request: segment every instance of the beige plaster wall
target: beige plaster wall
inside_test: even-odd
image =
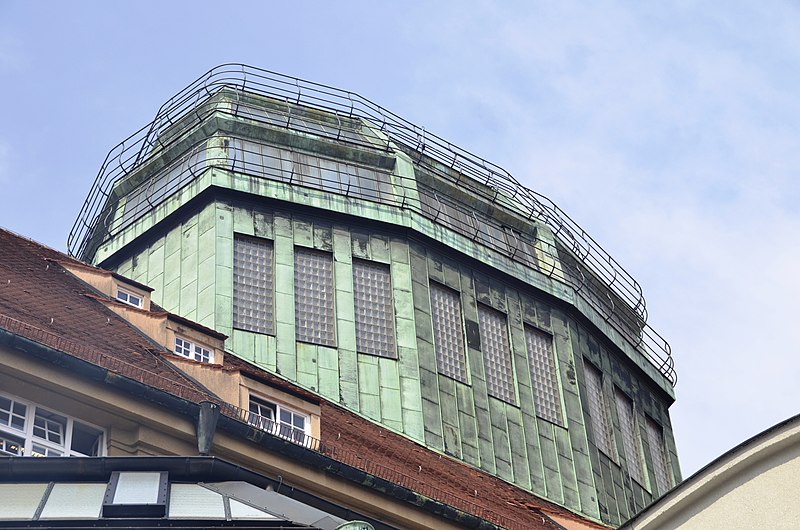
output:
[[[622,527],[627,530],[676,529],[688,530],[743,529],[800,529],[800,504],[797,499],[800,488],[800,425],[795,421],[766,432],[729,455],[725,455],[662,499],[633,522]]]

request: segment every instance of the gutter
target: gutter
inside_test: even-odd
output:
[[[241,439],[247,439],[262,448],[381,493],[462,525],[466,528],[477,530],[502,530],[502,527],[479,517],[417,493],[410,489],[333,459],[313,450],[275,436],[231,417],[220,414],[216,428]],[[200,417],[201,405],[118,374],[107,369],[0,328],[0,344],[76,373],[93,381],[109,385],[114,388],[164,407],[178,414],[191,417],[197,426]],[[309,493],[278,482],[241,467],[213,457],[185,457],[187,463],[199,458],[222,462],[237,469],[236,476],[247,476],[279,486],[290,493],[282,493],[292,498],[346,519],[352,519],[355,512]],[[69,467],[69,459],[53,458],[53,466],[47,469],[48,477],[62,473]],[[19,465],[25,470],[25,463],[23,458],[5,462],[0,459],[0,476],[13,470],[18,471]],[[370,523],[378,530],[397,530],[392,526],[356,513],[357,518]],[[545,515],[536,513],[555,528],[561,528],[557,523]],[[130,457],[133,461],[143,459],[142,466],[150,457]]]

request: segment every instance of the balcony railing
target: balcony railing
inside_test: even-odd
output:
[[[638,350],[674,385],[677,378],[669,344],[646,323],[647,311],[641,287],[599,244],[548,198],[521,185],[503,169],[440,138],[353,93],[244,65],[226,64],[212,69],[163,104],[153,121],[114,148],[107,157],[73,227],[67,243],[71,255],[90,259],[100,242],[113,235],[194,179],[206,167],[223,166],[255,178],[265,178],[409,208],[421,209],[422,214],[440,223],[450,217],[452,227],[477,241],[487,238],[481,233],[482,221],[469,205],[450,207],[434,194],[421,207],[408,198],[412,191],[395,182],[391,188],[382,187],[379,174],[363,176],[370,168],[354,165],[332,178],[306,162],[261,154],[261,162],[241,162],[236,168],[230,145],[226,151],[199,144],[192,145],[188,164],[183,158],[173,156],[172,178],[152,177],[138,202],[139,212],[118,214],[115,204],[111,204],[113,187],[154,159],[155,153],[187,141],[180,131],[189,131],[217,112],[239,119],[252,120],[334,140],[378,152],[389,152],[397,146],[411,156],[416,166],[505,209],[550,227],[560,245],[560,250],[537,246],[537,269],[573,287],[578,295],[594,308]],[[536,237],[511,230],[510,234],[491,238],[520,261],[530,260],[530,252],[524,251],[525,236],[534,245]],[[573,264],[567,272],[556,267],[560,255]],[[260,96],[270,103],[261,107],[253,102]],[[242,155],[254,155],[253,149],[240,148]]]

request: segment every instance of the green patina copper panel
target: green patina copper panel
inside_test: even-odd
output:
[[[564,501],[560,469],[553,425],[537,418],[537,425],[539,433],[540,447],[544,472],[545,482],[547,497],[561,503]]]
[[[640,408],[639,425],[643,424],[645,413],[662,423],[672,464],[677,461],[664,403],[638,382],[627,367],[617,361],[582,327],[575,324],[560,310],[503,281],[402,237],[360,228],[351,234],[351,226],[314,217],[217,204],[207,206],[143,250],[137,258],[121,262],[118,269],[158,287],[152,298],[168,309],[230,334],[229,350],[410,437],[588,515],[616,523],[651,499],[647,490],[630,488],[618,464],[598,454],[587,433],[579,383],[583,356],[599,364],[608,378],[608,392],[616,385],[630,394]],[[276,337],[231,329],[233,233],[266,237],[274,240],[275,270]],[[334,252],[337,348],[329,348],[295,341],[294,288],[294,246],[308,247]],[[352,257],[390,264],[397,343],[397,359],[381,358],[356,353],[352,284]],[[458,291],[463,316],[469,385],[438,374],[430,309],[429,281],[434,280]],[[524,334],[524,325],[532,325],[553,334],[566,429],[536,418]],[[515,380],[515,403],[507,403],[488,397],[477,315],[478,301],[506,314]],[[645,460],[651,476],[652,463],[645,445]],[[325,202],[324,193],[313,200]],[[337,201],[335,208],[350,207]]]
[[[515,485],[516,484],[527,489],[531,489],[531,479],[527,454],[527,447],[525,441],[525,435],[522,423],[521,410],[516,407],[507,404],[505,407],[508,429],[509,442],[511,454],[511,461]]]
[[[365,355],[358,355],[359,388],[359,400],[361,409],[360,412],[366,416],[377,421],[381,421],[380,385],[379,380],[380,377],[377,357]]]
[[[230,341],[229,348],[236,353],[236,355],[251,362],[255,362],[255,334],[250,332],[234,329],[228,341]]]
[[[444,450],[446,453],[456,457],[461,457],[461,452],[460,443],[461,435],[458,422],[458,407],[456,395],[456,386],[460,384],[450,378],[444,377],[440,377],[439,384],[439,400],[442,418],[442,432],[444,440]]]
[[[277,362],[276,357],[276,342],[275,337],[261,334],[255,334],[254,349],[254,362],[264,368],[271,371],[275,371]]]

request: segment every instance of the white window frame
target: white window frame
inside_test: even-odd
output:
[[[117,288],[116,299],[119,301],[131,306],[139,308],[143,308],[144,297],[121,288]],[[138,303],[134,303],[132,299],[138,300]]]
[[[173,350],[176,355],[199,362],[208,363],[214,363],[214,353],[212,349],[208,348],[189,340],[182,336],[176,335],[175,337],[174,350]]]
[[[247,419],[248,423],[262,430],[301,445],[309,445],[311,432],[311,417],[304,413],[257,395],[251,395],[249,399]],[[298,428],[292,423],[287,423],[281,418],[288,413],[291,418],[298,417],[303,419],[303,429]],[[259,409],[263,408],[271,412],[272,417],[253,411],[254,405]]]
[[[71,448],[76,422],[92,429],[99,431],[98,452],[97,456],[106,456],[107,434],[105,429],[90,423],[27,400],[22,399],[10,394],[0,393],[0,397],[10,400],[26,407],[22,429],[10,425],[0,424],[0,439],[10,441],[10,438],[16,439],[21,446],[21,456],[69,456],[84,457],[89,456]],[[44,420],[46,425],[48,421],[64,427],[60,432],[61,442],[48,440],[34,434],[34,428],[37,418]],[[50,419],[54,415],[59,416],[64,422]],[[39,430],[38,424],[35,430]],[[0,442],[0,448],[4,445]],[[5,455],[9,453],[1,453]]]

